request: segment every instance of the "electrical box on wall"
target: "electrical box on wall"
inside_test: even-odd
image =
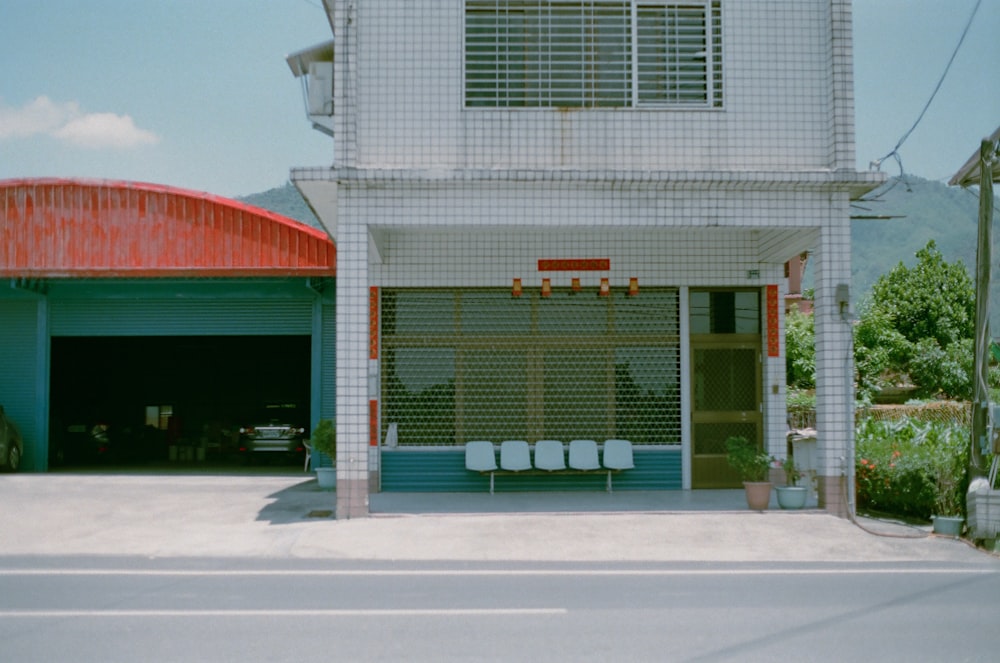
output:
[[[850,302],[849,285],[842,283],[837,285],[835,291],[835,301],[838,307],[840,316],[846,321],[848,318],[850,311]]]

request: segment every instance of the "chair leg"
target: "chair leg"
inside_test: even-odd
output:
[[[494,494],[494,474],[492,471],[490,474],[490,495]]]
[[[608,494],[613,492],[612,487],[612,473],[609,469],[607,476],[607,490]]]

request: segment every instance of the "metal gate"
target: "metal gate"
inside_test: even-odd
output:
[[[691,291],[691,425],[692,433],[691,476],[693,488],[728,488],[740,486],[740,478],[728,464],[726,456],[726,440],[733,436],[743,437],[758,445],[762,444],[760,298],[758,290],[717,290]]]

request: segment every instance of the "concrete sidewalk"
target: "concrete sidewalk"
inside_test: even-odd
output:
[[[57,473],[0,476],[0,556],[124,555],[154,557],[221,557],[374,560],[637,562],[761,562],[842,563],[861,562],[1000,565],[999,559],[959,541],[928,535],[926,530],[861,519],[863,527],[884,533],[879,537],[847,521],[816,511],[747,512],[741,491],[626,493],[371,495],[371,518],[338,521],[332,518],[334,494],[318,490],[315,480],[304,474],[264,475]]]

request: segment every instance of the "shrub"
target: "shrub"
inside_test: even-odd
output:
[[[727,450],[727,461],[739,474],[743,481],[750,482],[766,481],[772,461],[772,457],[762,451],[745,437],[730,437],[725,442]]]
[[[961,425],[930,422],[922,423],[912,419],[893,421],[866,419],[856,429],[856,480],[859,507],[905,516],[927,519],[933,514],[961,515],[967,483],[968,450],[969,430]]]
[[[940,393],[953,398],[968,400],[972,398],[973,346],[973,339],[964,339],[954,342],[946,348],[941,348],[934,339],[926,338],[916,343],[908,366],[910,376],[920,388],[918,392],[921,396],[930,397]]]
[[[814,317],[812,314],[804,314],[793,309],[786,317],[786,328],[785,332],[786,350],[787,384],[803,389],[815,387],[815,375],[816,371]]]
[[[311,442],[314,449],[327,455],[335,462],[336,460],[336,431],[334,422],[329,419],[322,419],[318,423],[311,436]]]
[[[876,306],[871,306],[862,312],[862,316],[854,328],[854,357],[857,374],[859,398],[865,399],[885,386],[893,383],[897,380],[901,368],[909,357],[911,352],[911,345],[903,335],[895,329],[892,315]]]

